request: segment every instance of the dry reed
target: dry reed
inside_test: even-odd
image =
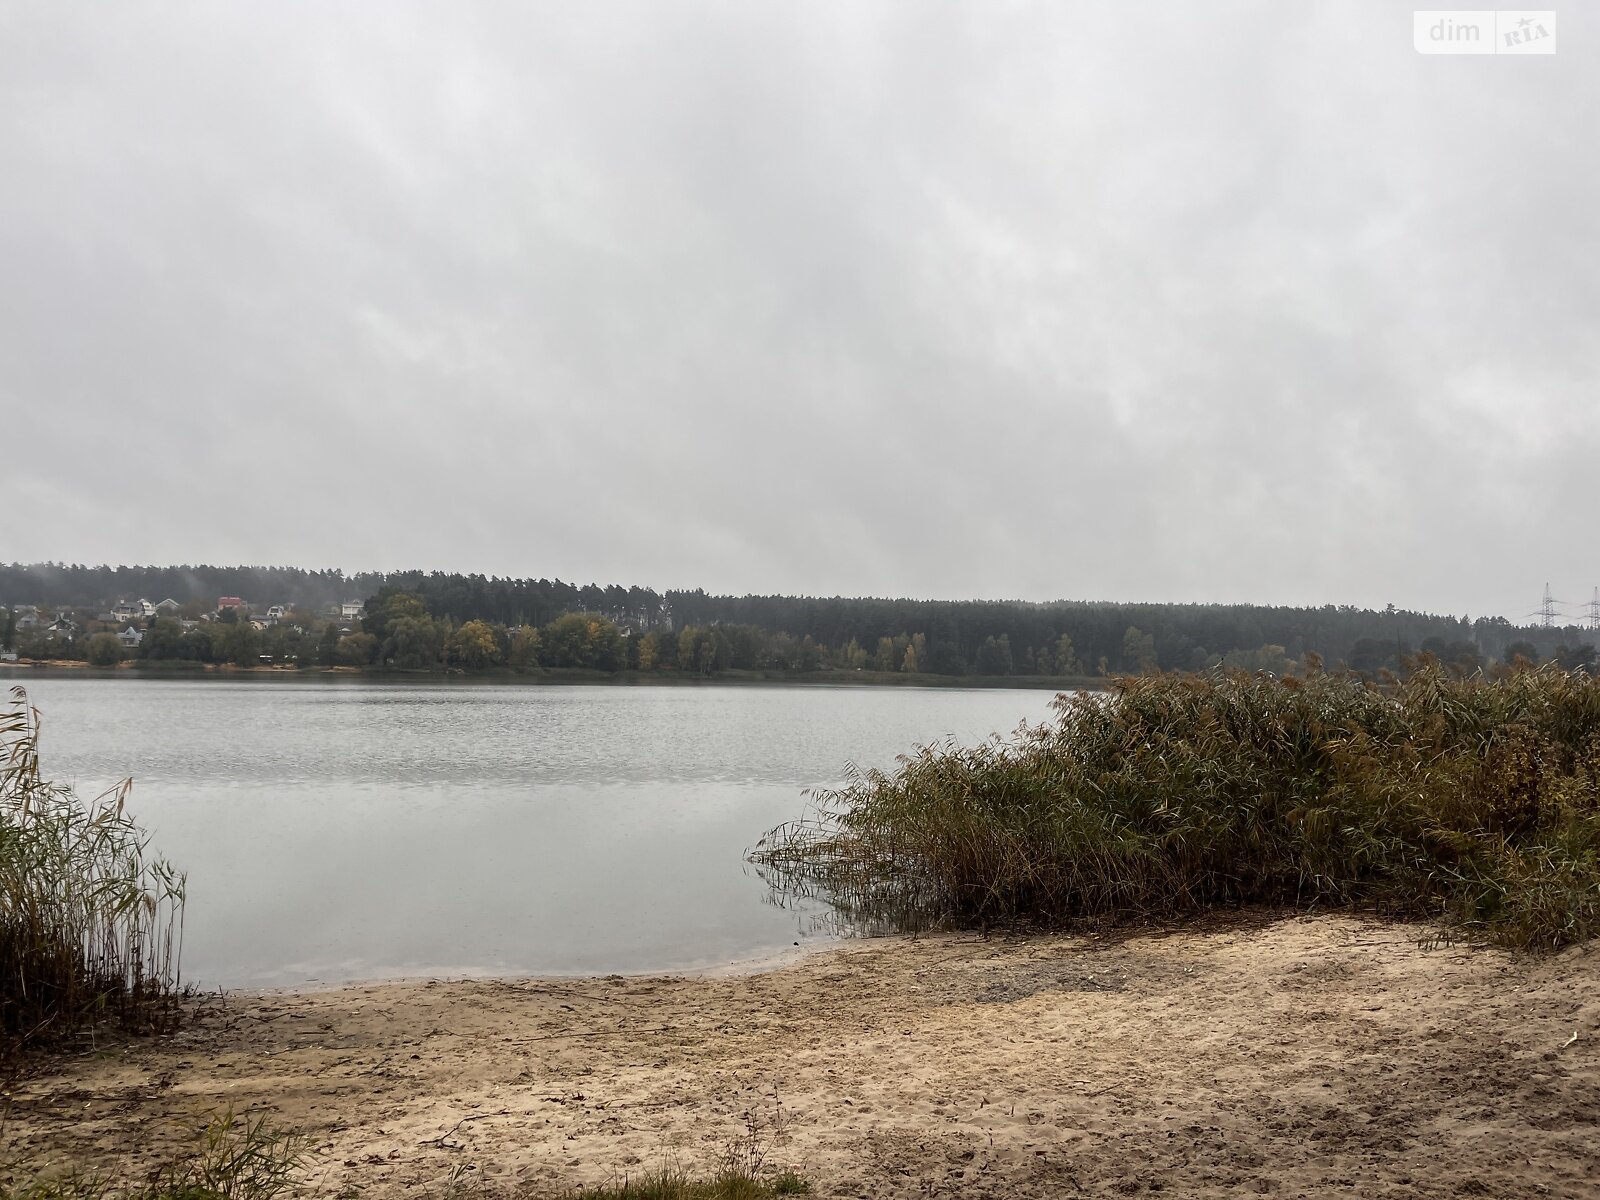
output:
[[[165,860],[147,855],[148,838],[126,812],[131,779],[85,803],[69,788],[45,780],[39,758],[40,717],[19,686],[0,715],[0,1054],[8,1058],[29,1045],[65,1042],[109,1022],[125,1029],[159,1028],[172,1021],[178,989],[185,879]]]
[[[975,747],[926,746],[890,772],[855,772],[844,788],[818,793],[810,816],[771,832],[751,855],[777,890],[824,896],[852,924],[906,926],[1175,915],[1219,905],[1364,905],[1400,917],[1441,917],[1515,947],[1554,947],[1588,938],[1600,928],[1600,680],[1550,667],[1464,680],[1429,662],[1389,688],[1313,669],[1302,679],[1230,672],[1121,679],[1109,695],[1059,696],[1054,720]]]

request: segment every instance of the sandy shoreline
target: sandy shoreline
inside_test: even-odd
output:
[[[326,1195],[442,1194],[452,1172],[508,1193],[600,1183],[670,1161],[709,1171],[750,1113],[781,1128],[770,1161],[795,1166],[826,1196],[1318,1195],[1405,1196],[1592,1196],[1600,1193],[1600,952],[1585,948],[1535,959],[1474,947],[1421,948],[1416,928],[1322,915],[1272,922],[1251,918],[1154,935],[987,940],[954,936],[850,942],[763,973],[394,984],[229,996],[176,1036],[68,1059],[13,1087],[4,1143],[12,1154],[140,1166],[179,1147],[185,1119],[231,1102],[307,1132],[316,1148],[316,1179]]]

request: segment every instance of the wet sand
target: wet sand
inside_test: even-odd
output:
[[[137,1171],[183,1147],[185,1120],[228,1104],[307,1132],[316,1151],[310,1179],[326,1195],[448,1195],[452,1176],[496,1194],[548,1195],[666,1164],[711,1172],[752,1113],[772,1166],[794,1166],[825,1196],[1473,1196],[1600,1196],[1600,952],[1584,947],[1537,959],[1474,946],[1419,946],[1420,929],[1338,916],[1218,920],[1165,932],[1017,940],[949,936],[852,942],[764,973],[727,976],[440,982],[225,997],[179,1034],[53,1062],[45,1073],[14,1085],[3,1143],[13,1155],[85,1161]]]

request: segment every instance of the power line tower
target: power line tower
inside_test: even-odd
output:
[[[1544,588],[1541,607],[1536,614],[1540,617],[1542,628],[1553,628],[1556,616],[1555,602],[1548,581]]]
[[[1600,631],[1600,586],[1594,590],[1593,598],[1585,608],[1585,614],[1588,626],[1592,630]]]

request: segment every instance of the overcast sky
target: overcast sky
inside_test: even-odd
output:
[[[1390,3],[902,3],[62,4],[0,0],[0,559],[449,569],[742,592],[1358,604],[1521,616],[1545,584],[1581,603],[1600,580],[1600,138],[1600,26],[1565,8],[1554,57],[1423,57],[1412,49],[1411,7]]]

